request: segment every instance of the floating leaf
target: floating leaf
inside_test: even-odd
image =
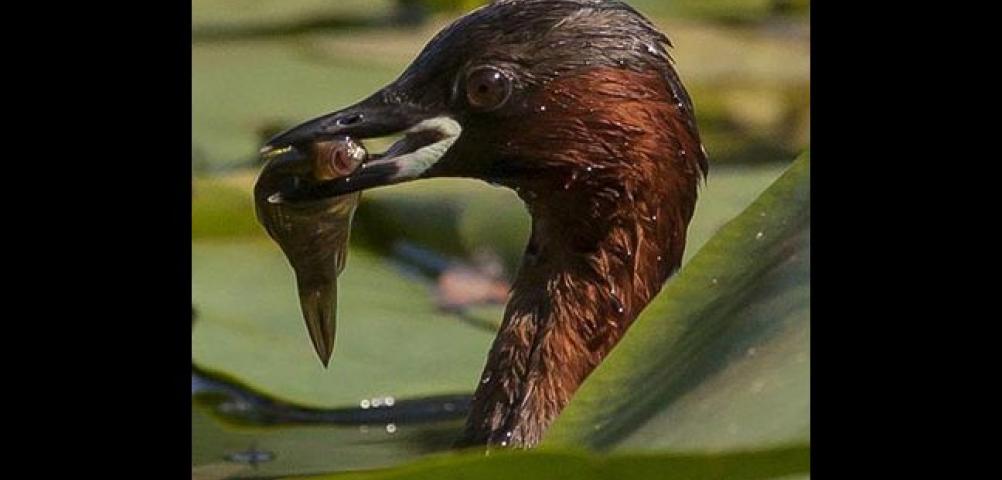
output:
[[[199,313],[192,339],[194,362],[204,369],[222,373],[258,391],[297,405],[327,408],[357,406],[362,399],[386,396],[406,398],[468,392],[476,385],[493,333],[437,311],[427,283],[418,278],[409,277],[390,263],[364,251],[353,250],[349,255],[348,266],[340,280],[339,333],[330,369],[326,371],[315,357],[299,308],[293,273],[283,255],[273,243],[263,239],[240,242],[196,242],[192,244],[193,301]],[[500,308],[495,308],[492,316],[501,317]]]
[[[805,154],[748,209],[722,229],[692,260],[643,313],[619,345],[589,377],[545,437],[545,446],[665,450],[730,449],[809,441],[809,407],[810,199],[809,154]]]
[[[807,474],[810,468],[809,447],[802,445],[763,450],[709,454],[679,454],[603,456],[545,451],[493,454],[489,456],[474,454],[445,456],[386,471],[329,475],[305,478],[299,480],[394,480],[398,479],[419,480],[508,480],[515,478],[522,480],[542,480],[563,479],[588,480],[758,480],[775,479]]]
[[[250,188],[231,179],[215,177],[193,179],[192,218],[192,239],[229,238],[265,235],[264,231],[255,218]]]

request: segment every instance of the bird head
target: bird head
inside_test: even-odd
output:
[[[328,197],[425,178],[444,177],[471,177],[513,188],[532,206],[543,197],[553,200],[551,192],[621,190],[631,177],[648,176],[660,167],[646,164],[665,161],[661,150],[674,152],[668,162],[690,174],[707,169],[692,117],[692,105],[670,64],[668,39],[637,11],[618,0],[498,0],[461,18],[436,35],[398,79],[357,104],[304,123],[271,139],[261,152],[308,145],[330,138],[348,136],[358,139],[403,135],[386,153],[373,155],[352,174],[286,194],[282,201],[295,202]]]

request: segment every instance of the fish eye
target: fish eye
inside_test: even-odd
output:
[[[467,74],[465,87],[467,100],[470,106],[478,111],[487,112],[496,110],[504,105],[512,94],[512,82],[508,75],[503,71],[495,67],[485,66],[471,69]]]

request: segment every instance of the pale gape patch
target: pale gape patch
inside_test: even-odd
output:
[[[441,116],[422,121],[405,132],[405,137],[391,146],[382,159],[368,163],[366,167],[389,164],[397,166],[398,171],[391,179],[396,181],[417,178],[442,158],[460,136],[462,132],[462,127],[458,122],[448,116]],[[412,151],[406,152],[414,147],[414,138],[425,134],[433,134],[438,140]]]

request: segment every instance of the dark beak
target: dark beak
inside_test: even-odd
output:
[[[398,183],[416,178],[441,157],[462,130],[452,119],[407,103],[397,103],[386,99],[396,97],[382,91],[355,105],[306,122],[276,136],[261,149],[261,154],[267,156],[291,148],[305,153],[311,143],[343,137],[349,137],[360,140],[404,134],[405,138],[393,146],[384,154],[373,155],[354,172],[348,176],[286,192],[271,200],[276,203],[293,203],[323,199],[386,185]],[[418,151],[431,146],[439,147],[432,150]],[[440,145],[444,139],[448,145]]]
[[[402,132],[430,116],[421,110],[409,105],[386,101],[387,94],[380,92],[355,105],[336,112],[313,119],[290,129],[269,140],[262,150],[262,153],[286,147],[306,144],[337,137],[350,136],[360,140],[388,136]]]

